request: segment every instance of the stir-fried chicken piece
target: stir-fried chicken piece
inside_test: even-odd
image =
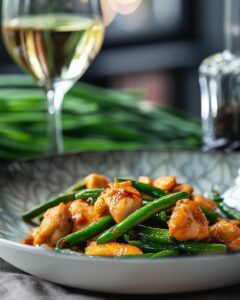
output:
[[[169,191],[175,187],[177,183],[176,182],[176,177],[174,176],[166,176],[158,178],[155,180],[154,181],[153,185],[156,187],[161,189],[165,191]]]
[[[179,192],[186,192],[190,194],[193,192],[193,187],[191,185],[185,184],[179,184],[177,185],[170,191],[174,193]]]
[[[236,220],[232,219],[233,220],[228,220],[228,222],[230,222],[232,224],[237,225],[235,226],[240,227],[240,220]]]
[[[104,243],[106,244],[97,245],[96,242],[91,242],[85,249],[85,254],[89,255],[90,256],[118,256],[134,254],[140,254],[144,253],[140,249],[135,246],[134,246],[127,244],[112,242]]]
[[[130,181],[125,182],[109,184],[109,188],[106,189],[101,195],[96,202],[94,206],[94,211],[97,216],[100,217],[108,213],[109,212],[117,223],[121,222],[125,218],[136,210],[142,206],[142,200],[141,195],[132,185]]]
[[[26,238],[21,241],[22,244],[33,246],[34,240],[34,238],[31,234],[31,232]]]
[[[108,187],[108,183],[109,183],[108,179],[104,176],[100,174],[94,173],[93,173],[84,178],[84,182],[86,186],[87,189],[98,188],[104,188]]]
[[[232,252],[239,252],[240,250],[240,237],[236,239],[231,242],[231,243],[227,245],[228,250]]]
[[[208,226],[208,222],[205,216],[201,210],[198,204],[188,199],[179,200],[176,205],[173,211],[170,219],[168,223],[170,233],[176,240],[181,241],[193,240],[197,241],[202,240],[208,238],[209,234]]]
[[[44,215],[43,221],[41,223],[37,232],[36,236],[35,236],[33,244],[36,245],[46,244],[51,247],[54,247],[57,241],[61,238],[67,235],[71,232],[72,226],[71,215],[69,211],[68,206],[62,203],[57,206],[49,209],[48,209]]]
[[[140,176],[138,179],[139,182],[151,185],[153,185],[153,179],[147,176]]]
[[[23,244],[33,246],[34,240],[35,237],[38,231],[38,227],[34,228],[32,228],[29,233],[29,234],[25,239],[20,242]]]
[[[223,243],[227,245],[228,250],[233,251],[240,251],[240,228],[239,228],[237,223],[235,221],[235,223],[230,220],[221,219],[215,224],[210,227],[210,241],[215,242],[219,242]]]
[[[93,206],[85,202],[80,199],[79,199],[72,202],[69,207],[69,210],[71,214],[73,224],[73,228],[72,230],[73,232],[81,229],[87,226],[93,222],[95,220]]]
[[[202,207],[203,207],[214,212],[215,210],[216,212],[217,207],[214,201],[206,198],[198,194],[194,194],[193,196],[192,194],[192,200],[198,204]]]
[[[106,189],[97,200],[94,205],[94,211],[95,215],[99,218],[104,216],[110,213],[109,210],[109,208],[106,202],[105,196],[104,196],[106,191],[107,194],[109,189]]]

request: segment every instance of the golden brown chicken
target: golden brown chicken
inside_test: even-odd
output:
[[[174,176],[163,176],[165,177],[160,177],[155,180],[154,181],[153,185],[156,187],[161,189],[165,191],[169,191],[175,187],[177,183],[176,182],[176,177]]]
[[[61,238],[71,233],[72,228],[72,224],[71,215],[67,205],[66,205],[62,203],[57,206],[49,209],[48,209],[44,215],[43,221],[41,223],[37,231],[37,233],[34,239],[33,244],[36,245],[46,244],[50,247],[54,247],[57,241]]]
[[[101,195],[96,202],[94,206],[94,211],[97,216],[100,217],[108,213],[109,212],[117,223],[121,222],[125,218],[136,210],[142,206],[142,200],[140,192],[138,191],[132,186],[131,181],[127,181],[125,182],[109,184],[109,188],[106,189]]]
[[[229,220],[227,221],[237,226],[238,227],[240,227],[240,220],[230,219],[232,220]]]
[[[108,186],[109,181],[108,180],[106,177],[100,174],[94,173],[91,174],[84,178],[84,182],[86,186],[87,189],[100,188],[107,188]]]
[[[190,194],[193,192],[193,187],[191,185],[185,184],[178,184],[170,191],[174,193],[179,192],[186,192]]]
[[[139,182],[151,185],[153,185],[153,179],[147,176],[140,176],[138,179]]]
[[[197,203],[187,199],[179,200],[176,205],[173,211],[170,219],[168,223],[170,233],[176,240],[181,241],[193,240],[197,241],[202,240],[208,238],[209,234],[208,225],[208,221]]]
[[[135,246],[134,246],[127,244],[120,243],[114,242],[109,242],[104,244],[98,245],[93,240],[85,249],[85,254],[86,254],[90,256],[118,256],[134,254],[140,254],[144,253],[140,249]]]
[[[80,199],[79,199],[72,202],[69,207],[69,212],[70,210],[73,226],[72,232],[73,231],[74,232],[83,228],[87,226],[97,219],[95,218],[93,206],[85,202]]]
[[[235,252],[240,251],[240,229],[238,226],[238,222],[233,222],[230,220],[221,219],[215,224],[210,227],[210,241],[213,242],[220,242],[226,244],[229,251],[231,251]]]
[[[38,227],[34,227],[36,228],[32,228],[29,233],[27,237],[20,242],[23,244],[33,246],[34,244],[34,239],[38,231]]]
[[[214,201],[213,201],[202,196],[198,194],[194,194],[191,199],[202,207],[203,207],[214,212],[215,210],[216,212],[217,207]]]

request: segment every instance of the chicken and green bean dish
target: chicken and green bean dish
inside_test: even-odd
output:
[[[172,256],[223,253],[228,252],[240,252],[240,212],[226,205],[218,192],[213,190],[208,198],[194,192],[192,185],[179,183],[175,176],[166,176],[155,179],[146,176],[142,176],[135,180],[116,177],[112,183],[103,175],[94,173],[89,175],[69,188],[59,196],[44,203],[23,214],[22,217],[25,222],[38,222],[37,226],[32,228],[29,234],[21,243],[38,247],[42,245],[61,253],[82,254],[89,256],[101,256],[127,258],[160,258]]]

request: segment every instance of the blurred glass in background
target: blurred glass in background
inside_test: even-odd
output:
[[[106,37],[103,50],[84,77],[85,81],[106,87],[129,88],[140,88],[148,90],[147,98],[156,104],[163,105],[172,105],[192,113],[196,116],[200,116],[200,100],[197,69],[201,61],[208,55],[222,50],[223,44],[223,0],[140,0],[102,0],[106,23],[110,25],[106,29]],[[1,43],[0,48],[1,73],[12,73],[21,72],[12,62]]]
[[[131,93],[127,95],[100,90],[87,86],[80,85],[70,93],[68,99],[64,103],[63,123],[64,127],[64,139],[66,151],[101,149],[133,149],[147,145],[154,147],[200,147],[201,135],[200,123],[179,114],[180,110],[200,119],[200,93],[198,77],[198,68],[203,59],[214,53],[222,51],[223,47],[223,0],[101,0],[106,27],[106,36],[102,50],[80,81],[101,87],[123,89],[139,89],[144,91],[144,104],[148,101],[158,107],[171,107],[176,108],[178,112],[158,109],[154,110],[151,106],[139,105],[139,101],[143,97]],[[7,108],[4,118],[6,126],[0,133],[0,157],[19,157],[41,153],[44,149],[45,135],[45,124],[41,117],[45,108],[33,103],[35,96],[39,102],[42,96],[31,90],[20,97],[24,99],[27,94],[32,107],[29,106],[22,116],[22,108],[16,94],[10,96],[15,99],[10,103],[7,98],[1,105],[0,110]],[[0,44],[0,74],[14,74],[22,72],[9,57],[1,41]],[[34,154],[30,145],[36,135],[38,142]],[[21,145],[23,153],[15,152]],[[4,86],[4,77],[1,78],[0,85]],[[1,140],[1,134],[7,138]],[[36,114],[40,109],[42,114]],[[28,122],[33,122],[30,127]]]

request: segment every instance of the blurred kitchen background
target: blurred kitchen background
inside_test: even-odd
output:
[[[147,99],[158,105],[170,105],[190,113],[195,116],[200,117],[200,96],[198,78],[198,68],[202,60],[211,54],[222,51],[223,47],[223,0],[142,0],[140,4],[135,7],[130,5],[129,9],[124,8],[120,13],[113,17],[109,11],[106,17],[108,22],[112,21],[106,29],[106,35],[103,48],[98,56],[81,80],[104,87],[129,88],[139,88],[147,90]],[[1,40],[0,45],[0,73],[18,73],[22,72],[8,55]]]

